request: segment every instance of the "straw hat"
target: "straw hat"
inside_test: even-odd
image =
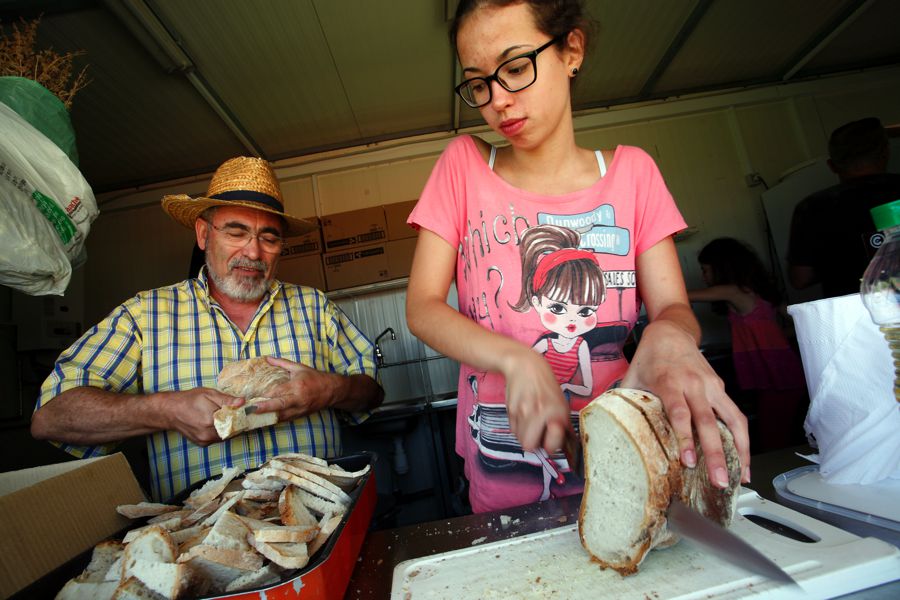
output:
[[[217,206],[240,206],[267,212],[281,216],[286,220],[288,228],[284,235],[291,236],[302,235],[318,227],[313,222],[291,216],[285,213],[280,189],[276,176],[267,161],[259,158],[239,157],[227,160],[216,171],[211,180],[206,196],[192,198],[185,194],[165,196],[162,201],[162,209],[175,220],[192,229],[196,220],[205,209]]]

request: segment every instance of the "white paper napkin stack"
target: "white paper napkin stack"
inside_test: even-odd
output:
[[[807,433],[814,435],[819,446],[821,475],[830,483],[866,484],[890,478],[900,479],[900,405],[893,396],[894,370],[889,347],[881,332],[871,319],[858,294],[854,294],[788,306],[788,311],[794,320],[811,402],[805,425]]]

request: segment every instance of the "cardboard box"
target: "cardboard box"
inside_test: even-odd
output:
[[[326,282],[322,264],[322,255],[318,254],[291,256],[281,258],[276,271],[276,278],[285,282],[314,287],[320,290],[326,290]]]
[[[68,462],[0,474],[0,517],[3,533],[0,537],[0,597],[8,597],[49,573],[53,570],[128,526],[132,522],[115,511],[117,505],[138,503],[146,499],[124,455],[117,453],[109,456]]]
[[[383,242],[387,237],[385,215],[382,206],[376,206],[368,208],[329,215],[321,217],[322,229],[326,252]]]
[[[417,231],[405,222],[414,208],[418,200],[409,201],[383,205],[387,229],[387,240],[397,240],[417,237]]]
[[[330,252],[323,255],[323,263],[327,288],[330,291],[396,279],[408,276],[410,271],[416,238],[405,239],[349,249],[342,251]]]
[[[317,218],[308,219],[316,222],[319,226],[314,230],[304,235],[291,237],[286,238],[281,254],[282,261],[285,257],[293,256],[300,256],[314,254],[320,254],[324,251],[321,232],[321,227]]]

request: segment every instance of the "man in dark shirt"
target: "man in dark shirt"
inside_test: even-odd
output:
[[[868,210],[900,198],[900,175],[885,172],[889,156],[889,147],[886,132],[879,119],[872,117],[848,123],[835,130],[829,140],[829,167],[840,179],[840,183],[808,196],[795,207],[792,220],[788,253],[790,284],[797,289],[804,289],[816,283],[822,283],[824,298],[858,293],[862,274],[884,237],[876,230]]]

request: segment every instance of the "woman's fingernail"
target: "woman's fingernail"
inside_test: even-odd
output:
[[[728,474],[725,468],[721,467],[715,470],[715,475],[716,483],[719,487],[723,488],[727,488],[729,483]]]
[[[688,467],[692,468],[696,466],[696,454],[694,450],[690,449],[686,449],[683,453],[683,461]]]

